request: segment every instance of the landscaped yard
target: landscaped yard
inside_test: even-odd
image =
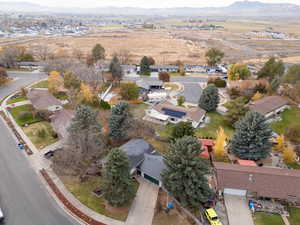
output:
[[[77,178],[73,177],[61,177],[61,178],[69,191],[77,198],[80,202],[96,212],[118,220],[122,220],[125,221],[127,217],[128,213],[130,209],[130,206],[120,210],[110,210],[106,209],[105,205],[105,201],[103,197],[98,197],[91,192],[97,188],[101,187],[101,178],[99,177],[89,177],[87,181],[81,183]],[[135,186],[137,192],[138,187],[138,183],[136,182],[135,181]]]
[[[300,164],[297,162],[293,162],[291,163],[287,163],[288,166],[294,169],[300,170]]]
[[[12,98],[6,102],[8,103],[6,104],[11,104],[19,102],[26,101],[27,99],[27,97],[25,96],[17,96],[19,97]]]
[[[29,124],[41,121],[42,120],[38,115],[34,116],[33,113],[32,105],[21,105],[23,106],[18,106],[11,109],[10,108],[10,112],[15,120],[18,124],[18,125],[23,126],[26,124]]]
[[[130,108],[130,113],[131,113],[134,119],[142,120],[142,119],[145,115],[145,111],[149,106],[147,104],[141,103],[137,103],[139,104],[130,104],[129,110]]]
[[[283,223],[281,216],[277,214],[272,214],[261,212],[256,212],[254,216],[254,221],[255,225],[284,225],[284,221]]]
[[[293,207],[289,207],[289,211],[290,215],[288,218],[289,219],[290,225],[300,225],[300,208]]]
[[[202,128],[198,128],[196,131],[196,136],[200,138],[216,138],[219,127],[222,126],[227,136],[230,137],[233,135],[234,131],[235,130],[224,123],[224,117],[220,114],[216,112],[209,112],[205,115],[208,116],[210,118],[210,122],[207,124]]]
[[[43,80],[31,86],[31,88],[48,88],[48,80]]]
[[[295,126],[299,126],[300,128],[300,108],[296,107],[291,107],[291,109],[286,109],[281,115],[282,120],[280,121],[275,122],[271,123],[271,127],[276,133],[280,134],[284,134],[284,132],[289,128],[287,127]],[[300,136],[298,139],[300,143]]]

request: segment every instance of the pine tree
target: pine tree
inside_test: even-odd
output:
[[[79,105],[76,110],[75,116],[72,118],[70,127],[68,128],[69,136],[69,144],[73,146],[78,149],[81,154],[85,155],[98,155],[101,153],[103,146],[103,139],[101,127],[100,123],[97,120],[96,115],[91,109],[91,108],[85,105]]]
[[[149,75],[150,73],[150,64],[149,60],[147,56],[144,56],[141,61],[140,64],[140,71],[141,75]]]
[[[105,50],[102,45],[98,44],[96,44],[92,50],[92,58],[94,63],[98,61],[99,60],[105,59]]]
[[[203,91],[200,97],[199,102],[199,107],[207,111],[214,111],[217,107],[219,103],[219,99],[218,88],[213,84],[209,84]]]
[[[186,136],[182,138],[171,144],[169,153],[165,156],[165,160],[166,168],[162,173],[163,181],[164,185],[169,192],[185,206],[194,207],[198,207],[202,203],[207,201],[212,193],[207,180],[206,176],[209,172],[208,164],[206,160],[199,157],[201,150],[201,146],[197,139],[193,137]]]
[[[129,107],[128,103],[124,102],[120,102],[111,109],[111,116],[109,122],[109,126],[110,130],[109,135],[110,136],[115,140],[119,141],[125,139],[129,128],[130,126],[130,118]]]
[[[108,202],[111,205],[115,207],[119,207],[127,205],[135,196],[133,182],[132,184],[132,179],[130,175],[130,171],[128,159],[127,154],[117,148],[111,150],[110,154],[108,156],[108,160],[105,165],[104,170],[104,183],[102,188],[104,193],[104,197]]]
[[[248,112],[243,119],[239,120],[235,125],[236,131],[231,141],[230,146],[230,152],[242,159],[253,160],[257,160],[268,157],[271,150],[272,144],[270,140],[271,138],[272,131],[266,122],[266,118],[262,115],[256,112]]]

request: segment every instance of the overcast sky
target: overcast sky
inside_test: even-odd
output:
[[[211,1],[205,0],[0,0],[0,2],[19,2],[21,1],[34,3],[46,6],[55,7],[78,7],[87,8],[101,6],[116,6],[123,7],[127,6],[132,7],[157,8],[172,7],[195,7],[218,6],[226,6],[236,1],[234,0],[209,0]],[[289,3],[300,4],[300,0],[261,0],[261,2],[274,3]]]

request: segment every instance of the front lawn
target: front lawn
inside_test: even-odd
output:
[[[26,127],[23,127],[23,130],[28,137],[32,142],[38,149],[41,149],[58,141],[57,134],[54,132],[50,123],[46,121],[44,121],[40,122],[34,123]]]
[[[275,122],[271,123],[271,127],[276,133],[280,134],[284,134],[290,126],[299,126],[300,128],[300,108],[296,107],[291,107],[290,109],[286,109],[281,115],[282,120],[280,121]],[[300,136],[298,139],[300,143]]]
[[[128,207],[122,208],[121,210],[115,209],[117,210],[110,210],[105,207],[105,201],[103,197],[98,197],[91,192],[97,188],[101,187],[101,177],[89,177],[87,181],[83,182],[81,182],[75,177],[61,177],[62,180],[67,188],[80,202],[88,207],[94,211],[98,213],[115,219],[125,221],[129,212],[130,208],[130,204]],[[136,192],[138,188],[138,183],[134,181],[135,187]]]
[[[31,88],[48,88],[48,80],[43,80],[31,86]]]
[[[234,129],[226,124],[224,122],[224,116],[216,112],[209,112],[205,115],[210,118],[210,122],[207,124],[202,128],[198,128],[196,131],[196,136],[200,138],[211,138],[215,139],[217,135],[217,132],[220,126],[222,126],[223,127],[226,134],[229,138],[233,135],[234,131]]]
[[[272,214],[261,212],[256,212],[254,216],[254,221],[255,225],[284,225],[284,221],[283,223],[281,216],[277,214]]]
[[[287,163],[287,164],[290,168],[300,170],[300,164],[297,162],[293,162],[291,163]]]
[[[290,217],[289,215],[288,219],[290,223],[290,225],[300,225],[300,208],[292,207],[287,208],[289,209]]]
[[[10,109],[10,112],[13,117],[19,126],[23,126],[26,124],[31,124],[37,122],[42,121],[42,120],[38,115],[34,116],[32,105],[28,105],[30,104],[26,105],[23,105],[15,107]]]
[[[7,101],[7,104],[13,104],[19,102],[26,101],[27,99],[27,97],[25,96],[20,96],[13,98],[13,97]]]

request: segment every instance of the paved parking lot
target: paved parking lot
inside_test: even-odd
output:
[[[251,212],[248,207],[248,203],[246,197],[242,196],[225,194],[224,197],[227,214],[229,222],[230,225],[254,225],[253,219],[251,213]]]

